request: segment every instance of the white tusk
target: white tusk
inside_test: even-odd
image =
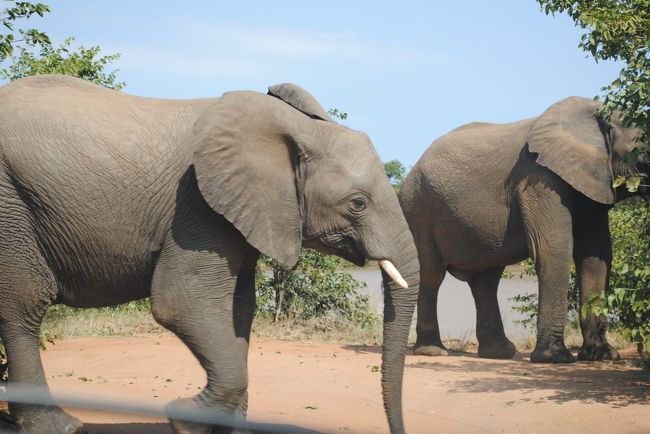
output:
[[[404,288],[408,288],[408,284],[402,277],[399,272],[390,260],[378,260],[379,265],[389,277],[401,287]]]

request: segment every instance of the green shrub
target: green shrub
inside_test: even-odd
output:
[[[610,329],[617,330],[631,342],[636,343],[641,353],[647,355],[650,351],[650,204],[646,198],[636,197],[618,204],[609,212],[609,223],[612,240],[613,259],[610,280],[611,292],[598,294],[582,307],[581,315],[585,315],[590,308],[597,315],[603,314],[609,318]],[[525,317],[517,322],[526,326],[534,326],[538,310],[536,294],[528,295],[516,295],[511,299],[518,304],[512,308]],[[579,295],[575,275],[575,268],[572,267],[570,288],[568,293],[569,307],[569,317],[578,320]],[[534,266],[531,259],[523,262],[526,273],[534,274]]]
[[[610,281],[611,292],[607,294],[599,294],[583,307],[582,314],[586,314],[588,308],[596,314],[603,314],[609,317],[611,327],[616,328],[627,338],[638,345],[639,351],[646,354],[650,353],[650,204],[646,198],[637,197],[621,203],[610,212],[610,230],[612,235],[613,257]]]
[[[531,293],[527,294],[518,294],[509,299],[514,302],[512,310],[522,315],[522,319],[516,320],[514,322],[521,325],[526,328],[535,329],[538,312],[538,295],[535,293]]]
[[[311,249],[304,249],[296,265],[289,270],[270,258],[263,256],[259,262],[256,275],[258,313],[272,318],[277,322],[281,320],[303,320],[330,315],[335,315],[362,326],[369,326],[375,323],[379,316],[371,309],[368,297],[357,293],[359,289],[365,287],[365,283],[356,281],[349,273],[341,270],[344,261],[338,257],[324,255]]]

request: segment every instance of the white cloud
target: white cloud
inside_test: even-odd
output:
[[[204,77],[218,75],[229,76],[233,75],[253,78],[264,74],[265,68],[263,63],[251,59],[222,56],[206,56],[196,52],[185,52],[177,50],[170,50],[162,52],[157,49],[137,48],[118,48],[114,51],[120,52],[122,56],[119,63],[122,69],[132,69],[140,71],[146,71],[157,70],[158,72],[191,77]]]
[[[390,42],[380,44],[376,42],[363,40],[357,34],[341,32],[337,33],[307,32],[276,25],[247,26],[237,22],[210,23],[193,17],[177,17],[173,25],[174,32],[167,32],[167,37],[156,41],[156,45],[128,47],[114,47],[123,54],[120,64],[126,69],[149,70],[154,67],[161,71],[189,77],[202,77],[209,76],[259,78],[272,73],[288,69],[322,67],[336,64],[365,69],[381,68],[398,69],[449,63],[450,59],[446,53],[405,47]]]
[[[318,33],[314,34],[302,32],[280,26],[247,27],[237,22],[229,22],[214,24],[207,23],[192,17],[187,17],[180,20],[180,30],[202,46],[235,51],[242,54],[254,54],[276,56],[288,58],[343,57],[359,56],[368,51],[369,47],[356,40],[354,35],[343,33]]]

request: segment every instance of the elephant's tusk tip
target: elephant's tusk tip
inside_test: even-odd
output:
[[[405,289],[409,287],[408,283],[402,278],[399,279],[394,281],[402,288]]]
[[[378,262],[380,267],[384,270],[389,277],[402,288],[405,289],[409,287],[408,283],[404,280],[399,272],[390,260],[379,260]]]

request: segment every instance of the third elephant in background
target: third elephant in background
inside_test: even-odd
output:
[[[444,355],[446,351],[441,341],[437,316],[437,294],[446,271],[469,284],[477,309],[476,335],[479,343],[478,356],[489,358],[511,358],[516,352],[515,346],[505,335],[497,299],[497,287],[505,266],[532,257],[539,281],[539,308],[536,345],[531,357],[532,362],[568,363],[576,360],[564,343],[564,331],[567,314],[567,297],[571,264],[575,262],[582,305],[593,295],[607,289],[612,257],[607,212],[615,202],[629,196],[625,188],[613,188],[614,177],[644,174],[646,167],[625,164],[625,155],[641,144],[634,140],[640,134],[639,130],[624,127],[615,115],[609,121],[597,115],[600,104],[590,99],[571,97],[555,103],[539,117],[508,124],[472,123],[456,129],[435,141],[423,155],[409,174],[400,192],[400,201],[415,240],[421,264],[421,283],[418,303],[416,355]],[[581,360],[617,359],[619,354],[606,341],[606,319],[589,313],[586,318],[579,318],[584,343],[577,356]]]

